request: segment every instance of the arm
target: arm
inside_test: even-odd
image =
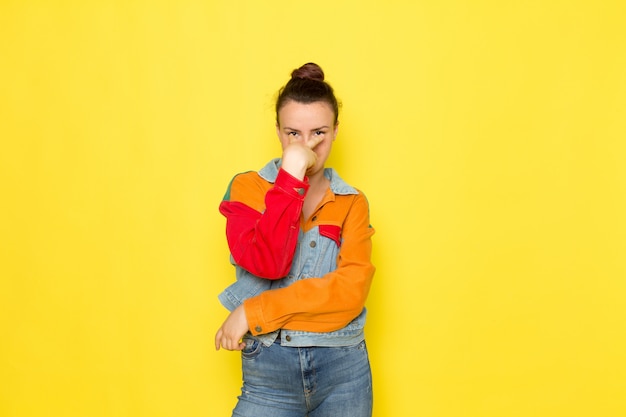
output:
[[[226,229],[227,239],[231,254],[237,264],[260,278],[277,279],[284,277],[289,271],[297,242],[302,205],[309,186],[307,179],[299,180],[281,168],[273,186],[268,189],[263,187],[258,181],[252,181],[250,177],[238,176],[234,178],[224,199],[220,205],[220,212],[227,218]]]
[[[227,217],[227,238],[231,254],[237,264],[260,278],[277,279],[284,277],[289,271],[297,242],[300,218],[304,198],[309,187],[308,179],[305,175],[306,170],[316,162],[317,156],[313,149],[324,137],[318,137],[305,143],[294,139],[283,148],[282,165],[273,187],[268,190],[266,181],[261,185],[252,181],[238,181],[238,177],[233,178],[219,211]]]
[[[338,258],[337,269],[321,278],[302,279],[284,288],[266,291],[244,302],[244,310],[251,333],[255,335],[270,332],[280,328],[320,332],[334,331],[343,327],[361,313],[367,297],[375,269],[371,262],[371,240],[374,230],[369,224],[368,204],[364,196],[360,193],[353,203],[343,225],[343,240]]]

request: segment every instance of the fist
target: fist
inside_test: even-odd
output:
[[[284,169],[296,178],[303,179],[308,169],[314,166],[317,161],[317,155],[313,150],[323,139],[323,137],[315,137],[315,136],[306,141],[293,139],[283,150],[282,163],[282,168]]]

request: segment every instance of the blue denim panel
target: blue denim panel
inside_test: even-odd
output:
[[[337,257],[339,253],[339,248],[333,239],[320,235],[318,227],[314,227],[305,233],[301,231],[299,232],[298,241],[289,275],[286,278],[272,282],[272,288],[280,288],[285,287],[300,279],[307,278],[320,278],[333,271],[337,268]]]
[[[256,276],[233,263],[231,255],[231,261],[236,268],[236,281],[225,289],[225,290],[217,296],[222,305],[230,311],[232,311],[247,299],[258,295],[264,291],[270,289],[272,282],[271,280],[263,279]]]

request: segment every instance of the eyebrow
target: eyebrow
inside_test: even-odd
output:
[[[329,129],[329,126],[325,126],[327,125],[321,127],[312,129],[309,131],[317,131],[325,129]],[[283,130],[289,130],[291,131],[300,132],[300,130],[288,127],[289,126],[285,126],[284,128],[283,126]]]

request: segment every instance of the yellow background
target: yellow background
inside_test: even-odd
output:
[[[291,70],[309,60],[321,64],[344,105],[339,134],[331,161],[345,179],[366,191],[371,206],[377,273],[370,297],[367,334],[375,382],[375,416],[480,417],[626,416],[626,3],[619,0],[557,1],[270,1],[5,1],[0,1],[0,415],[9,417],[44,416],[227,416],[234,405],[240,382],[239,354],[214,350],[212,337],[226,315],[215,296],[234,279],[217,206],[233,173],[258,168],[281,151],[274,133],[273,99]]]

